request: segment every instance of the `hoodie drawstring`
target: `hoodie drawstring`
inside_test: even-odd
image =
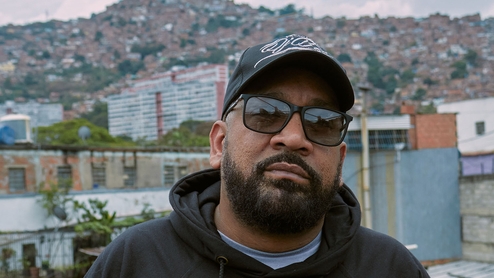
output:
[[[218,256],[216,259],[216,261],[220,264],[219,277],[219,278],[223,278],[224,276],[224,268],[228,263],[228,259],[226,257],[222,256]]]

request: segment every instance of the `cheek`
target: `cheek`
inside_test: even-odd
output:
[[[332,151],[328,152],[320,152],[324,155],[318,156],[316,163],[319,167],[316,166],[316,170],[321,176],[325,184],[329,182],[333,182],[334,178],[337,173],[339,164],[341,160],[339,151]]]
[[[227,142],[227,150],[236,163],[246,162],[247,163],[255,163],[258,161],[262,160],[262,155],[265,153],[269,146],[270,139],[272,135],[256,133],[244,127],[242,122],[237,122],[234,127],[233,125],[229,130],[225,139]]]

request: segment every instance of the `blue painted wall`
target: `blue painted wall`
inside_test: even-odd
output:
[[[454,258],[461,258],[462,254],[461,245],[461,235],[459,193],[459,157],[457,148],[410,150],[401,151],[399,157],[395,151],[376,151],[370,153],[370,179],[373,229],[395,237],[404,244],[417,244],[419,248],[411,251],[420,261]],[[343,178],[345,182],[361,200],[360,186],[362,173],[361,166],[360,152],[349,152],[344,165]]]

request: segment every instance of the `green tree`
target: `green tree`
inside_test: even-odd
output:
[[[242,35],[245,36],[251,35],[250,34],[250,29],[248,28],[244,28],[242,31]]]
[[[414,100],[424,100],[424,96],[425,97],[427,92],[426,90],[422,88],[418,88],[415,92],[413,96],[411,97],[413,101]]]
[[[42,52],[42,56],[40,56],[44,59],[50,59],[51,57],[50,53],[49,52],[45,50],[45,51]]]
[[[211,53],[207,59],[208,62],[214,64],[220,64],[225,62],[226,53],[225,50],[221,49],[215,49],[211,51]]]
[[[179,128],[174,129],[170,131],[161,138],[158,143],[160,145],[170,146],[185,147],[205,147],[209,146],[209,132],[213,123],[214,122],[206,122],[190,120],[182,123]]]
[[[86,119],[94,125],[108,129],[108,114],[107,103],[106,103],[98,101],[94,104],[93,109],[93,111],[86,113],[82,114],[81,117],[82,118]]]
[[[95,41],[100,42],[103,37],[103,33],[101,31],[97,31],[95,34],[95,38],[94,39]]]
[[[84,233],[89,232],[93,238],[98,237],[99,246],[105,246],[111,242],[111,234],[113,231],[112,226],[115,221],[116,212],[110,213],[106,208],[109,200],[103,201],[96,199],[89,199],[88,204],[74,200],[73,202],[74,206],[74,210],[81,213],[74,228],[74,229],[79,236],[85,236]]]
[[[161,51],[166,48],[163,44],[159,43],[147,43],[149,44],[142,45],[134,44],[131,49],[132,52],[139,53],[141,54],[141,59],[145,59],[145,56],[153,54],[153,55]]]
[[[477,52],[471,49],[468,49],[467,53],[465,54],[464,59],[467,63],[474,67],[476,67],[478,63],[478,56]]]
[[[403,84],[409,84],[413,83],[413,79],[415,78],[415,73],[410,69],[408,69],[402,72],[400,76],[400,80],[401,80]]]
[[[265,8],[267,7],[261,5],[258,10],[260,14],[261,13],[268,13],[270,15],[274,15],[274,11],[273,11],[268,8]]]
[[[436,108],[431,101],[428,105],[424,106],[420,106],[417,112],[420,114],[435,114],[437,113],[437,109]]]
[[[346,24],[346,18],[344,17],[337,19],[337,28],[343,28]]]
[[[461,79],[465,78],[468,74],[467,67],[467,65],[465,61],[458,61],[454,63],[453,63],[452,67],[456,68],[455,69],[451,74],[451,79]]]
[[[109,147],[126,146],[134,146],[135,144],[116,137],[111,136],[105,128],[94,125],[86,119],[80,118],[57,123],[53,125],[45,127],[38,127],[38,142],[42,144],[53,145],[76,145],[80,146],[84,145],[95,146],[105,146]],[[90,137],[84,142],[78,135],[79,128],[83,126],[87,126],[91,133]]]
[[[28,73],[24,78],[24,83],[26,86],[30,86],[38,84],[37,78],[31,73]]]
[[[385,88],[384,88],[387,94],[390,95],[394,94],[395,91],[398,86],[398,82],[394,76],[392,75],[388,77],[385,83]]]
[[[144,63],[141,61],[136,61],[124,60],[118,64],[118,68],[119,72],[123,75],[130,74],[136,74],[137,72],[145,67]]]
[[[381,62],[378,59],[374,52],[369,52],[365,59],[364,57],[364,62],[368,64],[368,71],[367,78],[368,80],[374,87],[379,88],[384,88],[384,83],[380,72],[383,66]]]
[[[434,80],[429,77],[428,77],[423,80],[423,84],[427,85],[428,86],[434,85],[438,84],[438,81]]]
[[[103,89],[109,85],[117,81],[120,77],[117,72],[101,67],[92,67],[92,69],[89,73],[85,74],[85,78],[86,82],[81,85],[83,85],[82,90],[88,92],[95,92]]]
[[[341,62],[342,63],[352,63],[352,61],[351,56],[347,53],[343,53],[339,55],[338,54],[337,60]]]
[[[13,88],[13,84],[11,78],[9,77],[7,77],[3,83],[3,87],[6,89],[11,89]]]
[[[119,60],[121,57],[121,55],[119,51],[115,49],[113,55],[114,59]]]
[[[283,8],[279,10],[279,14],[282,15],[286,15],[294,13],[298,12],[297,11],[294,4],[289,4]]]

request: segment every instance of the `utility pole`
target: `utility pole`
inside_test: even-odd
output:
[[[369,164],[370,166],[369,157],[369,143],[367,123],[367,116],[366,97],[367,93],[370,89],[370,87],[363,84],[358,86],[359,90],[362,92],[362,96],[361,129],[362,155],[362,184],[361,182],[363,196],[364,220],[364,226],[368,228],[372,229],[372,216],[370,192],[370,183]]]

